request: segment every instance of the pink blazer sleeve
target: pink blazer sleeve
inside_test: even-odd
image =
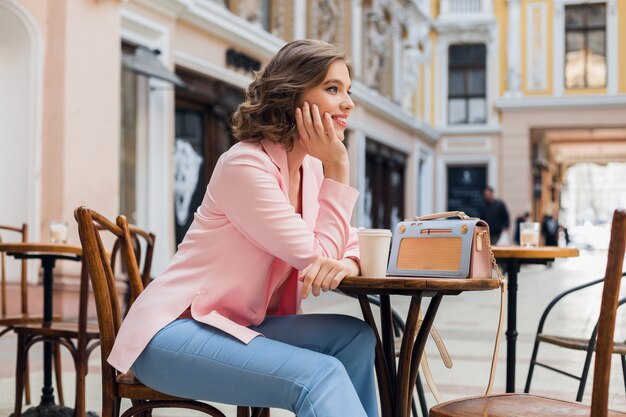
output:
[[[323,256],[335,259],[343,257],[350,234],[349,220],[358,195],[358,191],[346,185],[327,179],[322,180],[318,196],[319,212],[312,231],[296,212],[281,188],[273,165],[261,156],[251,153],[240,153],[235,156],[225,159],[221,170],[216,170],[224,178],[216,178],[209,187],[209,192],[213,199],[238,231],[254,244],[300,270],[304,269],[318,257]]]
[[[346,258],[351,258],[355,260],[360,266],[360,261],[359,246],[358,241],[357,228],[351,227],[350,230],[348,240],[345,249],[343,257]]]

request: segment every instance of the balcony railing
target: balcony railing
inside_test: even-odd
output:
[[[441,0],[441,6],[440,15],[463,15],[474,14],[491,13],[493,0]]]

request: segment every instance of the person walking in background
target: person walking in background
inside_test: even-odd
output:
[[[488,223],[490,231],[490,239],[493,245],[507,245],[511,243],[508,235],[508,230],[510,223],[509,214],[505,204],[501,200],[494,198],[494,189],[490,186],[486,186],[483,190],[484,203],[480,210],[479,217]]]
[[[520,235],[521,223],[528,221],[530,221],[530,213],[527,211],[521,215],[517,217],[515,222],[516,224],[515,232],[514,237],[514,241],[518,246],[520,243]]]
[[[554,209],[550,204],[545,210],[545,214],[542,220],[541,231],[544,237],[545,246],[558,246],[558,240],[559,226],[558,222],[554,217]]]

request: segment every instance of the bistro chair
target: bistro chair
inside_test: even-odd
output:
[[[608,406],[610,373],[614,331],[626,244],[626,211],[619,209],[614,212],[602,298],[602,302],[596,342],[596,352],[592,399],[590,406],[579,403],[523,394],[507,394],[483,396],[450,401],[433,407],[430,411],[430,417],[498,417],[555,416],[626,417],[626,413],[609,411]]]
[[[76,417],[83,417],[86,413],[85,390],[85,381],[88,371],[88,360],[93,350],[100,345],[100,336],[97,324],[88,323],[87,314],[89,295],[89,278],[84,261],[81,268],[78,321],[62,321],[54,322],[49,326],[42,326],[41,321],[37,323],[15,326],[14,330],[18,335],[18,358],[16,368],[16,394],[14,410],[14,417],[20,417],[22,403],[21,388],[25,383],[25,365],[28,351],[35,343],[45,341],[53,342],[55,355],[55,373],[57,377],[57,390],[60,404],[64,406],[62,384],[60,378],[62,368],[59,353],[59,346],[65,346],[69,351],[74,362],[76,376],[75,397],[75,403]],[[131,245],[136,257],[139,261],[143,258],[141,277],[141,282],[148,282],[150,274],[155,241],[155,235],[134,226],[129,226]],[[116,238],[109,256],[109,266],[115,272],[122,242]],[[127,308],[134,299],[131,295],[127,295]],[[137,293],[141,288],[129,288],[130,294]]]
[[[0,338],[15,328],[15,326],[26,324],[41,324],[43,321],[43,314],[34,315],[29,312],[28,301],[27,260],[23,258],[20,262],[21,267],[20,270],[21,274],[19,283],[20,289],[20,308],[19,313],[15,313],[9,312],[7,296],[8,295],[6,265],[6,253],[0,251]],[[20,242],[24,243],[28,243],[28,225],[24,223],[20,228],[16,227],[4,225],[0,225],[0,243],[4,243],[3,236],[7,234],[19,235]],[[24,384],[25,395],[27,404],[31,403],[28,364],[26,361],[25,365]],[[55,361],[60,360],[60,355],[58,351],[54,351]],[[57,374],[57,386],[61,383],[60,378],[60,374]],[[53,319],[59,320],[58,315]],[[59,396],[62,398],[62,391]]]
[[[548,334],[544,333],[544,326],[549,314],[556,305],[567,296],[598,284],[604,282],[604,277],[590,282],[577,286],[562,293],[557,296],[548,304],[541,317],[536,335],[524,392],[529,392],[535,366],[539,366],[548,369],[579,381],[579,385],[576,397],[576,401],[582,401],[586,383],[591,364],[591,360],[595,349],[599,322],[596,322],[595,326],[589,338],[579,338]],[[585,358],[581,375],[579,376],[538,361],[537,358],[539,346],[541,342],[565,348],[582,351],[585,351]],[[612,353],[620,356],[625,388],[626,390],[626,341],[616,341],[613,345],[613,349]],[[618,307],[626,303],[626,298],[623,298],[618,301]],[[626,271],[622,276],[626,276]]]
[[[80,207],[75,210],[75,217],[78,223],[80,238],[83,250],[83,259],[87,267],[94,293],[96,304],[101,344],[102,410],[101,417],[117,417],[120,412],[120,403],[122,398],[130,399],[133,405],[123,413],[122,417],[137,415],[149,415],[154,408],[182,408],[196,410],[215,417],[226,417],[223,413],[211,405],[197,401],[176,397],[156,391],[140,383],[131,372],[121,374],[106,361],[111,351],[122,320],[121,310],[114,275],[98,229],[103,229],[113,234],[120,242],[120,254],[131,284],[132,301],[143,291],[143,285],[131,239],[131,232],[125,216],[118,216],[115,224],[96,212],[84,207]],[[249,417],[251,410],[247,407],[238,407],[237,417]],[[253,417],[268,416],[268,409],[252,409]]]

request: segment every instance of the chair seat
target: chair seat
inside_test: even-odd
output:
[[[586,351],[588,346],[589,340],[582,338],[575,338],[560,336],[541,334],[537,334],[537,340],[562,347],[577,350]],[[615,354],[626,355],[626,342],[614,342],[613,353]]]
[[[78,338],[78,322],[71,322],[61,321],[59,322],[53,322],[50,326],[42,327],[41,324],[27,324],[15,326],[14,331],[19,334],[30,335],[38,335],[50,337]],[[86,334],[87,339],[94,339],[99,338],[99,330],[97,325],[87,323]]]
[[[127,374],[119,374],[116,376],[117,386],[117,395],[121,397],[132,399],[153,400],[172,400],[176,401],[187,400],[182,398],[169,395],[152,389],[144,385],[139,381],[136,378],[130,370]]]
[[[529,416],[538,417],[556,416],[571,417],[590,417],[590,407],[584,404],[524,394],[503,394],[497,395],[475,397],[451,401],[437,405],[430,410],[429,417],[525,417]],[[626,413],[609,411],[608,417],[626,417]]]

